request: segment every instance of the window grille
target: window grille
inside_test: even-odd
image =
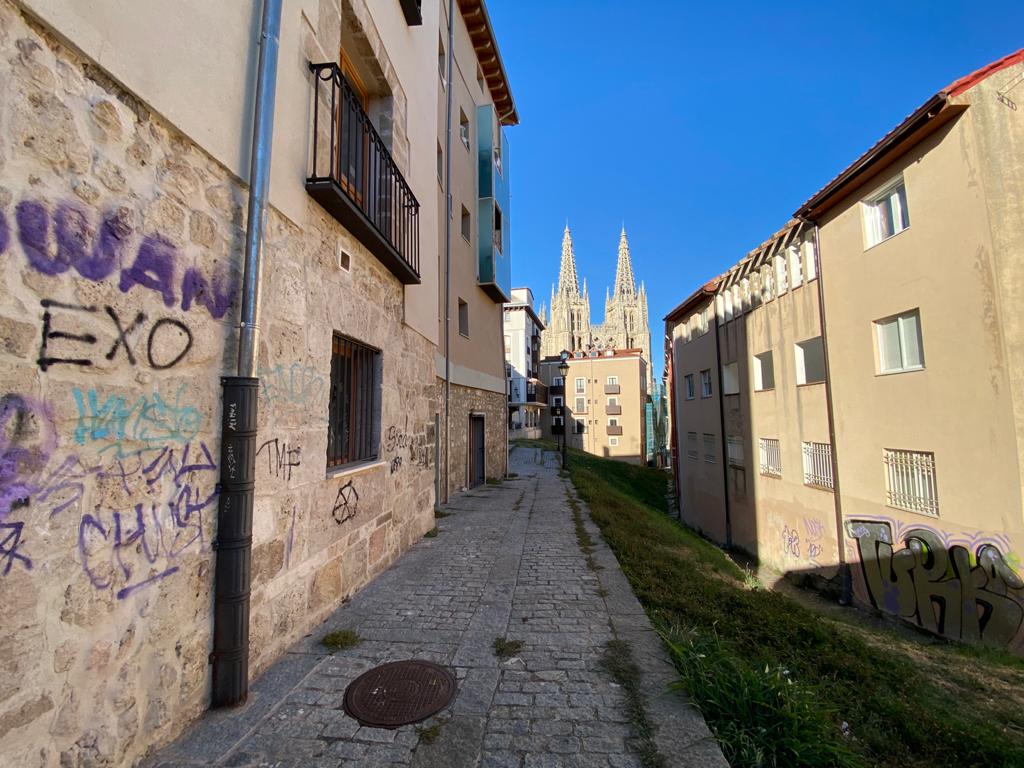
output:
[[[715,453],[715,439],[713,434],[703,433],[704,457],[705,463],[715,463],[716,458]]]
[[[760,474],[770,476],[781,477],[782,473],[781,464],[781,456],[779,440],[772,438],[760,438],[759,442],[760,456]]]
[[[331,468],[358,461],[377,459],[379,442],[377,433],[379,416],[380,388],[378,371],[381,352],[340,335],[334,335],[332,346],[331,387],[330,391],[327,466]]]
[[[934,453],[901,450],[885,449],[883,453],[883,460],[886,470],[886,503],[890,506],[934,517],[939,517]]]
[[[803,442],[803,462],[804,484],[810,486],[828,489],[834,489],[833,469],[831,456],[830,445],[825,443]]]
[[[727,438],[727,446],[728,462],[730,466],[737,467],[744,467],[744,455],[742,438],[737,436],[732,436]]]
[[[687,432],[687,454],[688,458],[696,460],[698,456],[697,432]]]

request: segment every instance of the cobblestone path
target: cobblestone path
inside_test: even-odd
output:
[[[210,712],[180,738],[145,763],[153,768],[209,765],[254,768],[405,765],[414,768],[638,768],[661,756],[664,766],[728,766],[700,715],[667,687],[674,675],[659,641],[615,561],[566,479],[559,478],[556,455],[522,447],[513,449],[509,469],[518,476],[499,485],[480,487],[451,500],[437,537],[424,539],[253,683],[248,704],[236,710]],[[451,706],[424,723],[392,730],[362,727],[341,710],[344,689],[357,675],[383,662],[416,658],[448,665],[458,676],[458,694]],[[610,640],[621,658],[625,645],[638,668],[646,718],[656,735],[644,742],[628,704],[627,686],[617,683],[602,661]],[[330,655],[317,642],[333,629],[355,629],[363,642]],[[509,659],[494,655],[496,637],[522,645]],[[578,542],[577,518],[594,543],[589,559]]]

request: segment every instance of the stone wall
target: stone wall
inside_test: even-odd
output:
[[[451,423],[450,429],[451,461],[448,482],[449,495],[466,488],[468,476],[468,457],[469,421],[471,414],[483,414],[485,418],[485,476],[489,481],[503,478],[507,470],[506,442],[507,438],[507,397],[500,393],[452,384],[450,393]],[[438,379],[438,396],[443,408],[444,382]],[[444,453],[442,438],[442,463]]]
[[[207,706],[219,449],[220,374],[232,372],[246,190],[226,170],[86,61],[0,0],[0,411],[0,602],[6,611],[0,653],[0,763],[22,766],[129,766],[151,746],[169,741]],[[402,323],[403,286],[311,200],[301,227],[272,211],[268,215],[259,357],[261,383],[253,560],[251,671],[255,675],[433,525],[433,419],[437,404],[432,345]],[[336,330],[382,350],[381,459],[359,472],[327,477],[326,452],[331,337]],[[339,244],[353,255],[351,272],[335,266]]]

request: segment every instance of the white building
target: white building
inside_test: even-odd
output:
[[[534,310],[532,291],[528,288],[517,288],[512,291],[513,301],[504,305],[504,337],[506,368],[508,384],[508,415],[509,438],[541,438],[540,415],[547,403],[546,386],[538,380],[541,336],[544,325]]]

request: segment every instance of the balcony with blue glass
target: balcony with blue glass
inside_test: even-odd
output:
[[[478,284],[494,301],[502,303],[511,301],[511,264],[509,215],[510,211],[509,174],[509,153],[504,131],[499,125],[493,107],[488,105],[477,108],[478,206]]]

